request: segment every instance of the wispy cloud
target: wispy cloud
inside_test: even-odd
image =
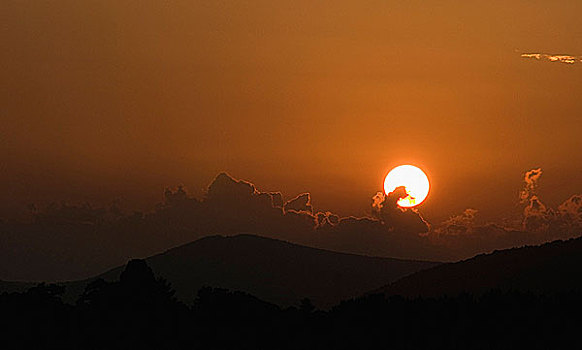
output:
[[[582,56],[576,56],[560,54],[535,53],[521,53],[520,57],[524,58],[540,60],[541,61],[556,62],[568,64],[582,63]]]

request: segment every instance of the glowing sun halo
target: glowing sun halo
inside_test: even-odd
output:
[[[398,200],[397,204],[401,207],[409,208],[410,207],[414,207],[422,203],[428,195],[430,187],[429,181],[427,176],[420,168],[410,165],[402,165],[394,168],[389,172],[384,181],[384,190],[386,194],[393,192],[397,187],[404,186],[408,196]]]

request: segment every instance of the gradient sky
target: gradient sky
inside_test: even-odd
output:
[[[33,202],[61,201],[106,203],[119,197],[125,207],[150,208],[161,198],[164,187],[183,183],[197,197],[220,170],[253,182],[262,190],[281,190],[287,198],[304,191],[311,192],[315,208],[360,216],[369,210],[370,197],[382,189],[383,178],[391,167],[407,162],[425,169],[434,186],[421,210],[429,220],[440,220],[469,207],[478,209],[484,219],[501,217],[516,207],[525,170],[540,167],[544,170],[540,197],[553,207],[582,189],[582,63],[568,64],[520,58],[522,52],[582,55],[582,2],[578,1],[275,1],[152,1],[87,0],[29,1],[3,0],[0,7],[2,53],[0,59],[2,84],[0,98],[0,216],[7,216]]]

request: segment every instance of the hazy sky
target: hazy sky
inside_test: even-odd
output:
[[[0,216],[5,216],[28,203],[65,200],[104,203],[120,197],[125,206],[148,208],[161,199],[163,188],[182,183],[197,196],[220,170],[253,182],[262,190],[281,190],[287,198],[305,190],[312,193],[314,207],[357,216],[368,210],[371,196],[382,189],[383,177],[391,167],[404,163],[417,164],[429,174],[433,190],[421,210],[429,219],[441,219],[470,207],[479,209],[483,218],[498,217],[515,208],[525,170],[542,167],[541,198],[553,206],[582,190],[582,63],[568,64],[519,57],[522,52],[582,56],[582,1],[272,1],[155,1],[83,0],[29,1],[3,0],[0,5],[1,34],[0,155]]]

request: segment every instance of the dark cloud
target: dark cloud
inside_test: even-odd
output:
[[[425,221],[417,210],[412,208],[407,209],[399,207],[397,201],[408,196],[404,187],[397,187],[395,190],[387,195],[379,192],[372,198],[372,214],[376,217],[386,226],[391,230],[395,230],[414,233],[423,233],[427,232],[429,228],[429,224]]]
[[[515,224],[513,220],[504,220],[508,222],[501,225],[492,223],[481,225],[476,224],[477,210],[473,209],[466,209],[463,213],[456,215],[441,223],[432,226],[428,236],[434,244],[445,246],[463,256],[471,252],[484,251],[507,248],[529,244],[537,244],[558,239],[566,239],[582,235],[582,195],[574,195],[554,209],[549,207],[543,203],[538,194],[542,169],[537,168],[526,172],[524,176],[524,187],[520,192],[519,201],[523,206],[522,214]]]
[[[574,226],[582,226],[582,194],[578,194],[572,196],[568,199],[558,206],[558,213],[562,216],[566,218],[568,222],[569,222]]]
[[[303,193],[288,201],[284,204],[283,208],[285,212],[290,211],[304,212],[313,213],[313,207],[312,209],[310,194],[308,193]]]
[[[279,192],[270,192],[269,194],[272,200],[272,203],[273,207],[280,208],[284,207],[283,206],[283,201],[282,194]]]
[[[225,173],[220,173],[209,186],[207,191],[206,200],[209,202],[218,201],[238,203],[242,201],[246,201],[254,196],[257,196],[259,193],[253,184],[250,183],[243,180],[234,180],[232,177]]]
[[[318,212],[316,215],[317,229],[320,229],[328,227],[332,227],[338,225],[338,224],[340,220],[339,216],[332,213],[328,211],[329,212]]]
[[[417,248],[424,244],[419,234],[427,230],[427,225],[417,211],[398,209],[396,202],[400,194],[397,190],[392,195],[379,197],[370,217],[342,217],[327,211],[314,213],[309,192],[301,194],[284,203],[280,192],[263,192],[250,182],[236,179],[224,172],[216,176],[201,199],[193,198],[182,185],[164,190],[164,199],[152,212],[123,214],[89,206],[53,205],[41,210],[36,207],[32,213],[34,220],[28,223],[2,224],[11,228],[2,230],[0,238],[4,244],[0,247],[0,278],[11,279],[59,279],[82,278],[124,262],[128,257],[144,257],[207,235],[250,233],[286,240],[322,248],[375,255],[422,258],[428,250]],[[31,261],[24,270],[16,267],[21,259],[27,259]],[[50,259],[53,266],[42,263]],[[93,255],[92,263],[84,260]],[[13,271],[21,271],[21,275],[14,275]],[[52,259],[56,255],[63,259]],[[66,264],[68,269],[60,268]]]
[[[532,232],[539,231],[544,231],[548,229],[549,222],[551,221],[554,215],[554,212],[546,207],[540,200],[537,196],[534,195],[529,198],[529,204],[524,208],[523,225],[523,230]]]
[[[582,218],[582,195],[574,195],[555,209],[545,206],[536,194],[542,169],[533,169],[524,175],[525,188],[520,196],[520,201],[526,200],[522,219],[517,227],[495,224],[477,224],[478,210],[469,209],[438,224],[429,225],[418,210],[401,208],[395,203],[406,194],[403,187],[386,195],[379,192],[371,198],[370,215],[365,217],[341,217],[328,211],[314,211],[309,193],[301,194],[284,203],[280,192],[263,192],[250,182],[236,179],[224,172],[216,176],[201,199],[192,197],[184,186],[164,190],[164,200],[150,212],[121,213],[115,204],[105,208],[96,208],[89,205],[54,204],[44,208],[30,207],[32,220],[28,222],[0,222],[0,279],[75,279],[89,276],[123,263],[130,257],[145,257],[208,235],[250,233],[276,238],[325,249],[378,256],[447,261],[465,258],[488,251],[580,235]],[[21,261],[29,261],[22,267]]]
[[[453,216],[436,227],[434,228],[434,232],[438,235],[459,235],[472,234],[473,232],[475,217],[478,212],[476,209],[469,208],[464,210],[461,214]]]
[[[530,232],[540,232],[549,238],[568,238],[578,235],[582,230],[582,195],[573,195],[556,208],[551,208],[545,205],[539,197],[537,190],[542,172],[541,168],[531,170],[525,174],[525,188],[522,192],[520,197],[522,201],[526,200],[526,205],[523,212],[522,230]]]

